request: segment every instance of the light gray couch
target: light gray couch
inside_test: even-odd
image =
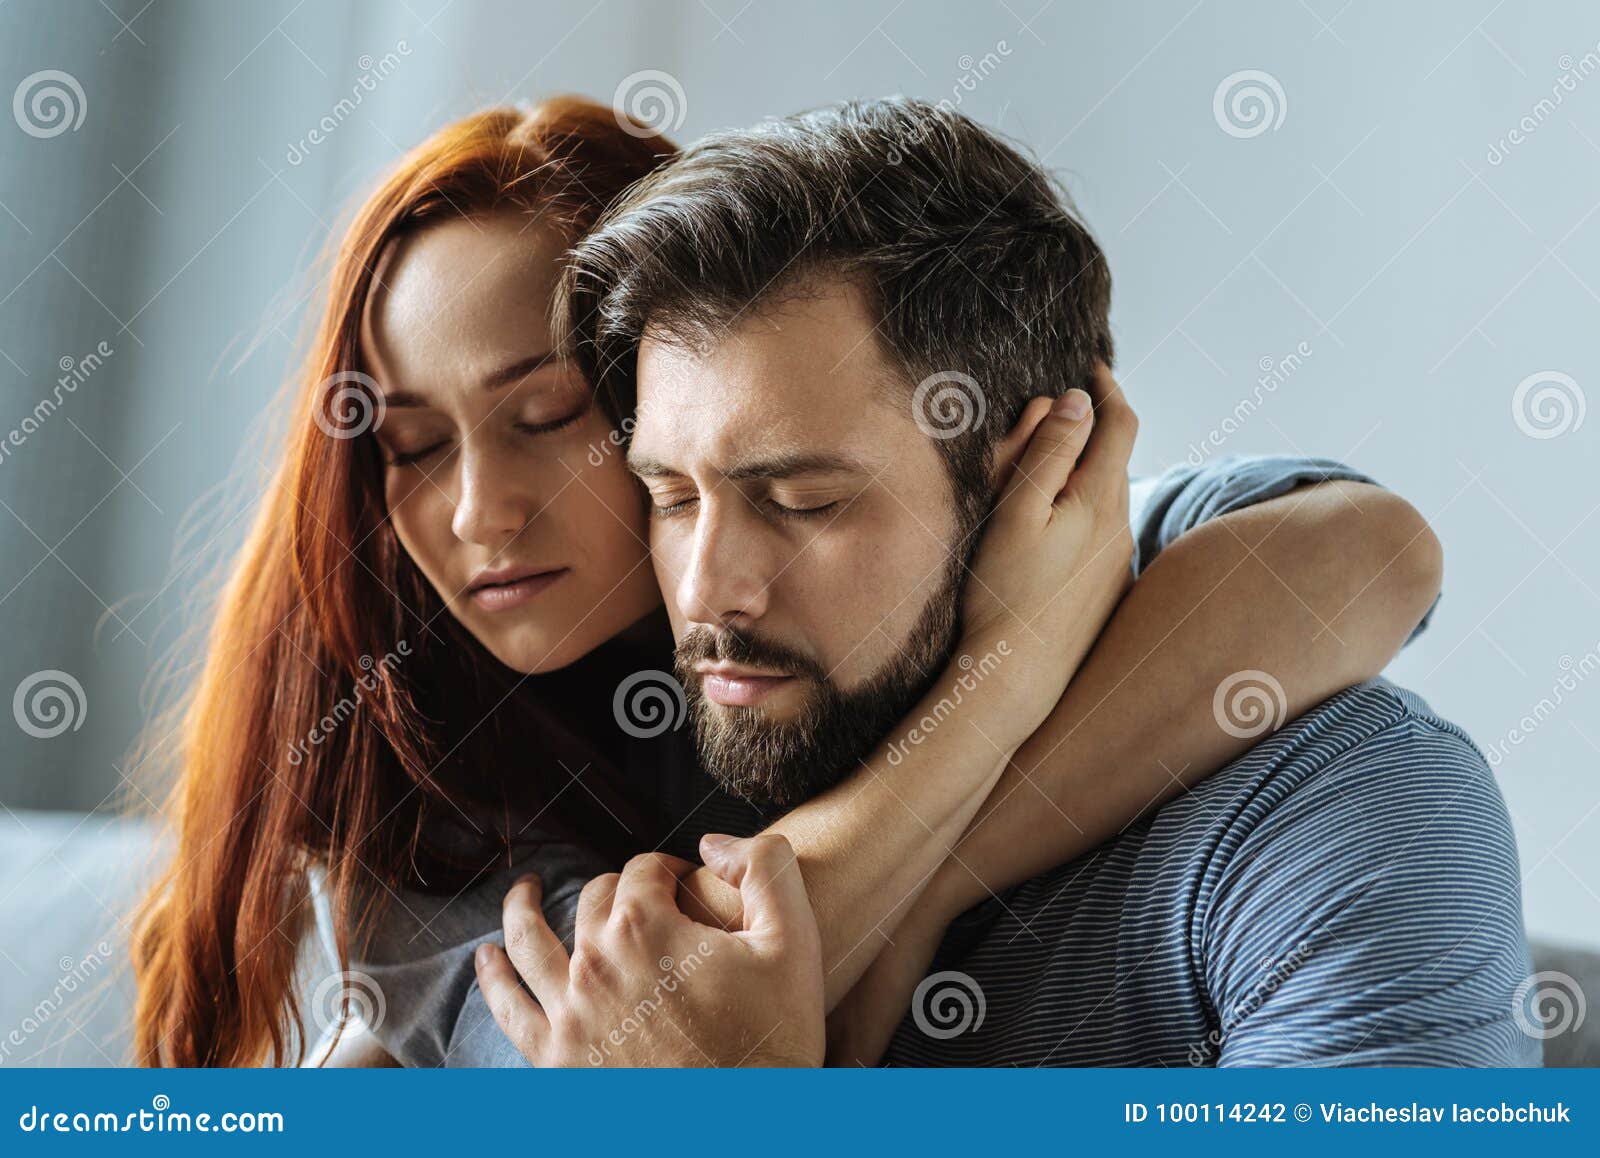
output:
[[[145,822],[98,815],[43,813],[0,814],[0,1066],[99,1066],[123,1064],[129,1055],[128,1026],[133,988],[127,953],[127,916],[162,852]],[[1546,1065],[1600,1066],[1600,1009],[1594,1009],[1578,1028],[1549,1038],[1544,1042]],[[1575,981],[1583,994],[1600,1000],[1600,953],[1550,945],[1535,945],[1536,969],[1560,972]]]

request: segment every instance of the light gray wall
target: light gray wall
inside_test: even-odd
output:
[[[206,4],[106,0],[131,28],[98,3],[14,0],[0,8],[0,97],[42,68],[65,69],[83,85],[87,113],[79,130],[37,140],[0,117],[0,437],[18,426],[60,374],[58,363],[108,341],[116,353],[0,466],[0,692],[45,667],[74,673],[88,701],[84,727],[48,740],[0,729],[0,802],[92,808],[118,787],[117,765],[141,718],[137,690],[195,602],[193,549],[235,541],[238,510],[207,497],[237,463],[254,467],[265,405],[291,363],[310,259],[339,213],[395,154],[444,121],[485,102],[574,90],[606,99],[637,70],[664,69],[682,84],[680,138],[839,98],[896,92],[944,99],[1026,141],[1065,177],[1113,263],[1120,372],[1144,418],[1140,470],[1200,454],[1208,432],[1223,432],[1221,454],[1295,450],[1347,459],[1404,493],[1432,520],[1447,545],[1447,594],[1433,627],[1392,669],[1491,748],[1522,841],[1529,923],[1535,931],[1600,943],[1600,495],[1593,483],[1600,415],[1577,421],[1600,381],[1595,335],[1600,279],[1600,11],[1578,0],[1523,7],[1472,3],[960,3],[614,3]],[[1219,84],[1242,69],[1268,72],[1281,88],[1282,123],[1253,136],[1229,135],[1213,111]],[[398,64],[303,162],[290,164],[289,148],[358,87],[364,63],[393,53]],[[1513,411],[1519,383],[1558,371],[1552,409]],[[1309,349],[1283,384],[1258,392],[1259,363],[1281,359]],[[186,512],[198,536],[179,542]]]

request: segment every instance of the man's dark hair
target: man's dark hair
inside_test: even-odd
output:
[[[952,109],[902,97],[830,106],[748,129],[712,134],[636,185],[574,249],[562,288],[562,320],[583,370],[621,416],[634,413],[636,355],[644,331],[704,346],[741,315],[835,275],[857,279],[877,315],[879,340],[916,394],[918,424],[935,437],[949,467],[964,525],[970,528],[987,511],[992,450],[1030,398],[1090,385],[1093,363],[1113,356],[1109,324],[1110,275],[1102,253],[1049,173],[1007,141]]]

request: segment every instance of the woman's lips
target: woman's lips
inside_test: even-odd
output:
[[[776,690],[792,681],[793,677],[781,675],[764,675],[723,673],[713,672],[703,673],[702,690],[707,699],[722,706],[754,706],[762,702]]]
[[[569,573],[569,569],[563,568],[528,576],[508,583],[482,586],[473,590],[470,595],[471,600],[480,609],[491,612],[503,612],[525,604]]]

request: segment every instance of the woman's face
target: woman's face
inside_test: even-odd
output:
[[[384,394],[385,411],[375,433],[383,451],[387,510],[400,542],[458,620],[502,662],[525,674],[561,669],[655,609],[661,598],[648,562],[644,502],[590,388],[575,368],[554,358],[549,318],[564,238],[522,213],[442,221],[398,242],[383,256],[362,323],[362,358]]]

